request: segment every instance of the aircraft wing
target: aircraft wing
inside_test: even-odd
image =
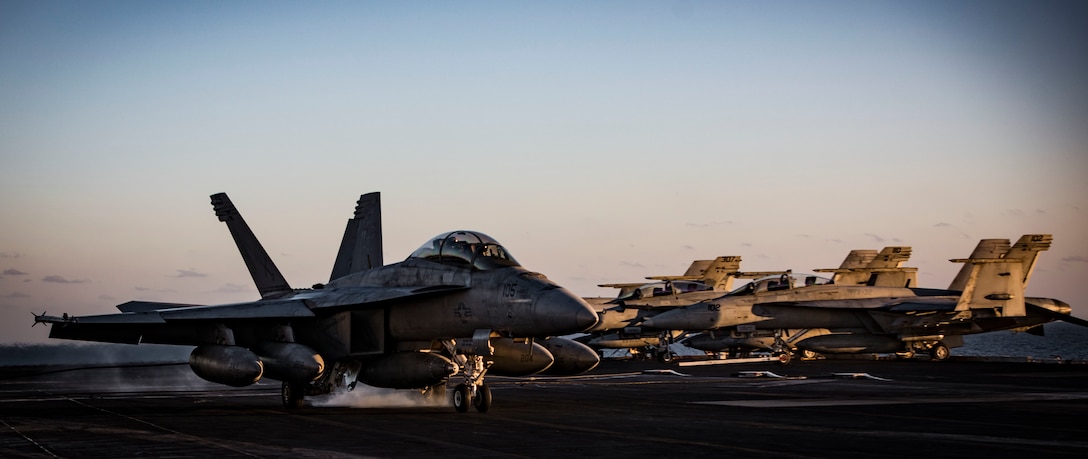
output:
[[[194,345],[219,342],[232,337],[224,337],[221,325],[229,323],[231,329],[257,334],[272,329],[284,321],[301,320],[335,312],[395,305],[398,301],[466,289],[466,286],[432,286],[428,287],[355,287],[339,293],[336,289],[304,291],[285,299],[263,300],[234,304],[199,306],[170,303],[130,302],[118,306],[122,313],[85,316],[35,316],[35,323],[51,323],[50,338],[135,344],[143,342],[169,344]]]

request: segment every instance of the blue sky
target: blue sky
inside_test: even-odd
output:
[[[208,195],[227,191],[289,280],[299,288],[327,280],[345,222],[360,193],[382,191],[386,262],[399,261],[429,237],[451,229],[476,229],[499,239],[524,264],[584,296],[610,295],[595,285],[682,272],[691,260],[741,254],[745,270],[834,268],[850,249],[910,244],[922,286],[945,287],[959,268],[946,260],[967,256],[979,238],[1016,238],[1025,233],[1053,233],[1056,243],[1042,257],[1027,294],[1062,299],[1088,318],[1087,294],[1077,285],[1088,273],[1088,87],[1088,8],[1077,2],[922,1],[734,2],[119,2],[11,1],[0,3],[0,325],[0,341],[45,341],[43,327],[29,328],[31,312],[105,313],[131,299],[215,304],[258,298],[226,229],[212,214]]]

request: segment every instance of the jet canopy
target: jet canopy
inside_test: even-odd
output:
[[[785,273],[778,275],[772,275],[756,279],[730,292],[729,296],[747,295],[767,291],[784,290],[808,286],[829,284],[833,283],[831,279],[811,274],[795,273]]]
[[[436,236],[412,253],[409,258],[423,259],[450,265],[472,268],[482,270],[488,270],[520,265],[504,247],[491,237],[481,233],[470,231],[453,231]]]
[[[701,282],[691,281],[664,281],[645,284],[640,287],[618,297],[617,301],[633,300],[658,296],[663,296],[693,292],[700,291],[712,290],[712,287]]]

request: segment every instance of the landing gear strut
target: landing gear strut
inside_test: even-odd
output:
[[[456,346],[451,342],[445,342],[447,348],[453,356],[454,360],[460,367],[464,376],[464,382],[457,385],[452,395],[453,406],[457,412],[467,412],[470,405],[476,408],[478,412],[485,413],[490,409],[492,402],[492,395],[490,389],[483,379],[489,367],[492,362],[485,362],[484,357],[476,353],[469,354],[457,352]]]
[[[305,392],[305,384],[294,382],[283,382],[281,388],[281,400],[285,409],[294,410],[302,408]]]

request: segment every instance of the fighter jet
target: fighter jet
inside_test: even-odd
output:
[[[597,314],[581,299],[540,274],[523,268],[506,248],[489,236],[475,231],[451,231],[431,238],[402,262],[383,265],[379,193],[363,194],[348,225],[328,283],[305,289],[291,288],[225,193],[210,196],[217,217],[227,225],[262,297],[258,301],[219,305],[198,305],[133,301],[117,306],[121,313],[78,317],[37,315],[34,322],[51,324],[50,338],[136,344],[153,343],[195,346],[188,361],[193,372],[207,381],[238,387],[251,385],[265,377],[281,381],[281,397],[284,408],[301,408],[305,395],[318,395],[354,387],[357,382],[376,387],[417,390],[422,396],[445,400],[447,382],[460,373],[461,381],[452,392],[453,407],[460,413],[472,406],[484,413],[492,406],[492,396],[484,374],[521,375],[542,372],[559,363],[561,372],[576,372],[595,366],[599,358],[591,348],[559,337],[540,342],[535,340],[581,332],[597,323]]]
[[[660,314],[646,320],[645,326],[720,331],[777,330],[775,349],[783,363],[789,362],[791,345],[782,338],[790,329],[806,332],[793,345],[800,349],[823,353],[895,353],[908,358],[919,352],[928,352],[932,360],[943,360],[950,355],[949,348],[962,345],[962,335],[1009,329],[1039,332],[1042,324],[1058,319],[1087,326],[1088,322],[1071,316],[1069,305],[1059,300],[1047,298],[1024,298],[1024,293],[1039,253],[1049,248],[1053,237],[1047,233],[1022,236],[1016,244],[1010,246],[1007,240],[982,240],[970,258],[950,260],[965,265],[947,290],[910,287],[848,286],[827,284],[799,289],[775,279],[758,280],[721,298]],[[801,276],[807,281],[816,276]]]
[[[713,260],[695,260],[682,276],[650,276],[645,278],[656,282],[599,284],[600,287],[618,288],[621,292],[614,298],[583,298],[594,307],[600,318],[597,325],[588,331],[588,335],[577,339],[600,351],[607,349],[626,349],[633,355],[639,356],[656,357],[663,361],[670,361],[674,354],[667,349],[670,343],[681,335],[681,331],[641,328],[643,320],[663,311],[696,303],[703,300],[719,297],[731,289],[735,278],[756,277],[767,273],[744,273],[739,271],[741,256],[720,256]]]
[[[819,329],[797,329],[775,330],[758,329],[750,324],[688,335],[678,342],[690,348],[703,351],[709,355],[716,357],[723,353],[733,358],[747,357],[751,352],[761,350],[772,350],[782,345],[798,352],[802,358],[816,358],[819,354],[810,350],[798,350],[795,343],[806,338],[827,333]],[[898,287],[907,287],[917,284],[917,268],[901,266],[910,258],[913,249],[908,246],[888,246],[879,251],[868,249],[851,250],[837,269],[817,269],[813,271],[834,273],[830,283],[838,285],[856,285]],[[762,280],[769,283],[774,281],[773,277]],[[784,279],[780,276],[778,281],[781,286]]]
[[[712,260],[696,260],[683,276],[652,276],[646,278],[660,281],[647,284],[605,284],[600,286],[624,289],[617,298],[606,302],[593,299],[586,299],[596,308],[601,319],[588,335],[578,339],[596,349],[626,349],[633,355],[655,357],[664,362],[671,361],[674,355],[669,346],[685,336],[689,331],[682,329],[658,329],[647,324],[646,319],[667,311],[725,295],[730,291],[735,279],[765,279],[768,286],[777,282],[791,282],[792,270],[745,272],[740,271],[741,256],[722,256]],[[831,282],[877,286],[907,286],[916,281],[916,268],[900,267],[911,255],[911,247],[897,246],[883,248],[879,253],[874,250],[854,250],[849,253],[838,269],[819,270],[834,273]]]

